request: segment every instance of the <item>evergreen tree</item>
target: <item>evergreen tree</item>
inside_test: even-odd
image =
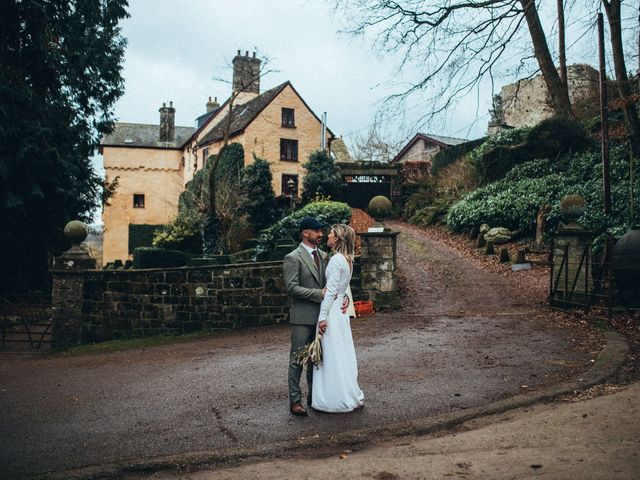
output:
[[[275,222],[277,209],[275,195],[272,184],[272,174],[269,167],[269,163],[264,159],[257,157],[254,153],[254,162],[246,167],[242,183],[242,189],[245,193],[247,197],[247,201],[244,207],[244,211],[249,215],[251,225],[256,232],[270,226]]]
[[[113,118],[112,107],[123,92],[122,61],[126,41],[121,35],[118,22],[127,16],[127,0],[85,0],[81,1],[37,0],[25,1],[9,0],[3,2],[0,29],[0,262],[4,274],[0,276],[0,290],[46,289],[47,255],[59,253],[62,248],[62,230],[68,221],[74,219],[91,221],[91,213],[101,202],[104,188],[103,181],[92,168],[90,161],[102,135],[111,129]]]
[[[315,197],[319,195],[324,196],[328,196],[335,200],[340,198],[342,187],[342,183],[339,171],[333,160],[326,151],[315,151],[309,157],[309,161],[302,165],[307,171],[303,181],[303,199],[304,203],[308,203]]]

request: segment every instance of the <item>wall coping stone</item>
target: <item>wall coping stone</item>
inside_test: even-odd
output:
[[[156,272],[175,271],[184,272],[202,270],[224,270],[249,266],[258,267],[264,267],[277,266],[283,263],[283,261],[252,262],[238,263],[219,265],[191,266],[162,268],[132,269],[112,270],[76,270],[74,271],[58,269],[53,269],[49,271],[53,274],[68,274],[75,275],[88,271],[92,273],[109,274],[116,275],[125,273],[128,274],[132,274],[148,272]]]

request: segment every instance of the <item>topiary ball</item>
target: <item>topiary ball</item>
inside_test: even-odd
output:
[[[74,220],[67,223],[65,227],[63,232],[64,236],[70,243],[75,244],[79,244],[87,238],[88,232],[87,226],[83,222],[76,220]]]
[[[392,203],[386,196],[380,195],[372,198],[369,203],[367,211],[370,215],[376,219],[382,219],[387,218],[391,215],[392,207]]]

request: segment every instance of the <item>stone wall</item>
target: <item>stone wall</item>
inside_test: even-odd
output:
[[[366,233],[360,234],[362,240],[360,264],[360,289],[373,302],[375,309],[399,307],[400,299],[396,276],[397,266],[397,244],[396,246],[398,232],[381,232],[379,233]]]
[[[281,261],[167,269],[125,270],[82,270],[79,262],[64,262],[70,258],[68,252],[57,258],[52,272],[52,346],[65,347],[86,343],[159,334],[179,334],[208,329],[230,329],[288,322],[289,306],[283,279],[283,265]],[[398,306],[399,302],[396,278],[396,232],[362,233],[362,255],[356,258],[351,285],[354,300],[373,300],[376,309]]]
[[[504,86],[501,91],[503,114],[502,123],[512,127],[532,126],[549,117],[553,114],[547,98],[547,87],[541,74],[530,79],[523,80]],[[585,104],[599,105],[599,73],[589,65],[577,64],[568,67],[567,71],[569,95],[573,106],[579,110],[584,109]]]
[[[289,307],[283,284],[282,261],[207,267],[190,267],[162,270],[158,269],[113,271],[53,271],[53,315],[54,347],[64,347],[80,343],[96,342],[129,337],[138,337],[163,333],[177,334],[206,329],[222,328],[226,329],[287,322]]]

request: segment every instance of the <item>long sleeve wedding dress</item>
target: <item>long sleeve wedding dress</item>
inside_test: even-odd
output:
[[[313,371],[312,408],[321,411],[334,413],[351,411],[364,405],[364,395],[358,384],[358,369],[349,316],[341,311],[342,300],[349,285],[352,273],[348,260],[340,253],[332,255],[326,270],[327,290],[321,305],[319,320],[326,320],[328,325],[326,330],[322,337],[323,363]]]

